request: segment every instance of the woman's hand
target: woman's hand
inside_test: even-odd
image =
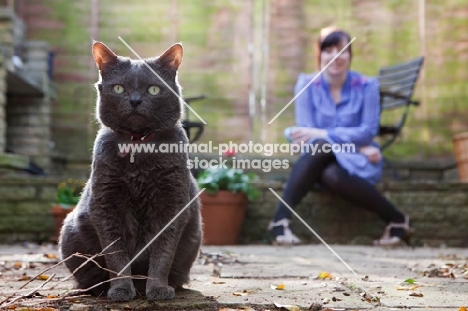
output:
[[[304,127],[299,127],[297,128],[296,128],[292,131],[290,136],[293,143],[295,143],[299,144],[303,141],[305,143],[314,138],[326,138],[327,136],[327,131],[323,129]]]
[[[364,146],[359,148],[359,152],[365,155],[371,163],[375,163],[379,162],[382,158],[382,156],[379,148],[370,145],[368,146]]]

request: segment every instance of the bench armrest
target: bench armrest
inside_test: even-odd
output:
[[[392,98],[407,100],[409,104],[411,104],[417,106],[420,104],[419,101],[415,101],[410,99],[409,97],[402,94],[398,92],[393,91],[386,89],[381,89],[380,91],[380,95],[381,97],[385,96],[390,97],[394,97]]]

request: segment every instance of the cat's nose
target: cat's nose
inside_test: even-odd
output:
[[[140,94],[136,92],[132,92],[130,95],[130,99],[129,101],[132,106],[132,107],[136,108],[142,101]]]

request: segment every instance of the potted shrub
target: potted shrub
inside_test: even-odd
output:
[[[54,218],[55,228],[55,232],[54,237],[50,240],[57,242],[59,237],[61,228],[64,220],[67,214],[71,212],[79,201],[80,195],[84,186],[84,182],[77,180],[69,179],[65,181],[58,184],[57,191],[57,195],[56,202],[52,206],[51,212]]]
[[[258,176],[253,173],[246,173],[241,169],[232,168],[230,164],[226,167],[211,167],[206,169],[198,176],[197,181],[200,188],[207,188],[200,196],[201,204],[201,211],[204,228],[204,245],[231,245],[237,243],[238,238],[245,214],[248,202],[256,199],[259,195],[259,191],[252,186],[252,181],[257,180]],[[233,156],[233,153],[229,153],[228,156]]]

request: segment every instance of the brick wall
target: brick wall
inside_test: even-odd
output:
[[[417,246],[427,245],[436,246],[447,245],[457,247],[468,247],[468,241],[468,184],[445,182],[388,182],[379,184],[378,189],[403,212],[409,215],[415,229],[414,241]],[[370,244],[382,235],[385,225],[377,216],[353,205],[324,191],[310,191],[295,211],[328,243],[347,244]],[[266,241],[268,237],[266,228],[276,209],[279,199],[267,188],[271,188],[281,196],[284,184],[276,182],[258,184],[262,193],[261,198],[257,201],[249,203],[247,214],[242,230],[241,237],[241,243],[251,243]],[[293,217],[293,231],[306,242],[319,243],[318,239],[295,217]]]
[[[47,241],[54,234],[54,225],[52,216],[50,212],[51,207],[56,198],[57,187],[59,180],[38,178],[11,178],[7,180],[0,178],[0,243],[29,240],[30,241]]]
[[[28,156],[41,167],[48,169],[50,165],[50,142],[51,138],[50,129],[51,121],[50,123],[51,105],[52,99],[49,93],[43,97],[33,98],[34,97],[9,96],[6,108],[7,118],[7,147],[16,153]],[[25,62],[22,70],[27,71],[29,76],[33,76],[46,85],[49,83],[48,72],[48,60],[50,47],[46,42],[36,41],[29,41],[23,43],[24,49],[24,58]]]
[[[52,135],[58,149],[64,153],[88,156],[95,134],[96,127],[92,122],[95,94],[90,86],[96,79],[97,73],[90,54],[91,37],[102,40],[123,55],[132,55],[116,37],[121,36],[143,56],[154,56],[176,41],[183,41],[186,51],[180,77],[186,95],[208,94],[209,99],[193,103],[193,107],[209,123],[201,140],[220,142],[229,140],[244,141],[252,137],[266,141],[283,141],[282,132],[284,127],[293,123],[293,107],[288,108],[272,125],[265,125],[291,100],[294,83],[300,71],[315,71],[313,62],[314,46],[320,28],[334,24],[344,28],[357,38],[354,44],[353,69],[375,76],[380,67],[391,65],[419,55],[426,55],[425,64],[416,94],[423,104],[411,115],[400,142],[385,152],[395,157],[403,155],[426,157],[437,155],[450,155],[452,151],[451,138],[453,134],[468,130],[468,126],[463,113],[466,109],[466,88],[463,84],[467,74],[464,66],[466,55],[465,33],[467,4],[457,0],[427,0],[423,15],[419,5],[424,2],[395,0],[377,1],[368,0],[350,1],[333,0],[327,1],[318,0],[268,1],[268,7],[263,7],[260,1],[251,6],[249,1],[172,1],[160,2],[145,0],[134,2],[122,1],[16,0],[18,12],[28,25],[27,34],[30,39],[49,41],[55,52],[55,78],[60,86],[59,101],[53,108]],[[254,88],[256,113],[248,117],[249,91]],[[386,122],[394,121],[400,113],[388,115]],[[100,3],[97,12],[91,7],[91,3]],[[97,16],[97,29],[91,16]],[[266,98],[263,107],[260,102],[264,94]]]
[[[7,127],[6,120],[6,95],[7,91],[6,74],[9,59],[13,54],[14,30],[14,19],[11,13],[4,10],[0,10],[0,41],[1,45],[0,50],[0,152],[4,152],[6,145],[6,139]]]
[[[378,189],[400,209],[409,215],[416,230],[414,241],[419,246],[426,244],[433,246],[447,245],[458,247],[468,247],[468,208],[468,183],[431,181],[433,182],[416,181],[400,182],[389,181],[378,184]],[[50,213],[51,207],[56,197],[56,191],[59,180],[47,178],[17,178],[8,180],[0,180],[0,243],[27,240],[49,240],[54,231],[53,217]],[[321,236],[329,243],[348,244],[369,244],[381,235],[385,225],[378,217],[324,191],[311,191],[296,209],[297,213]],[[271,188],[281,196],[283,189],[283,182],[264,182],[256,184],[261,193],[260,199],[249,203],[239,243],[265,243],[268,238],[267,226],[276,209],[279,200],[267,188]],[[318,243],[317,239],[294,216],[293,221],[294,230],[305,242]]]
[[[50,82],[48,74],[49,47],[47,43],[42,41],[24,41],[25,25],[10,9],[0,8],[0,116],[0,155],[7,150],[16,154],[28,157],[43,168],[48,169],[50,164],[50,125],[51,101],[55,95]],[[31,93],[30,89],[37,90]]]

